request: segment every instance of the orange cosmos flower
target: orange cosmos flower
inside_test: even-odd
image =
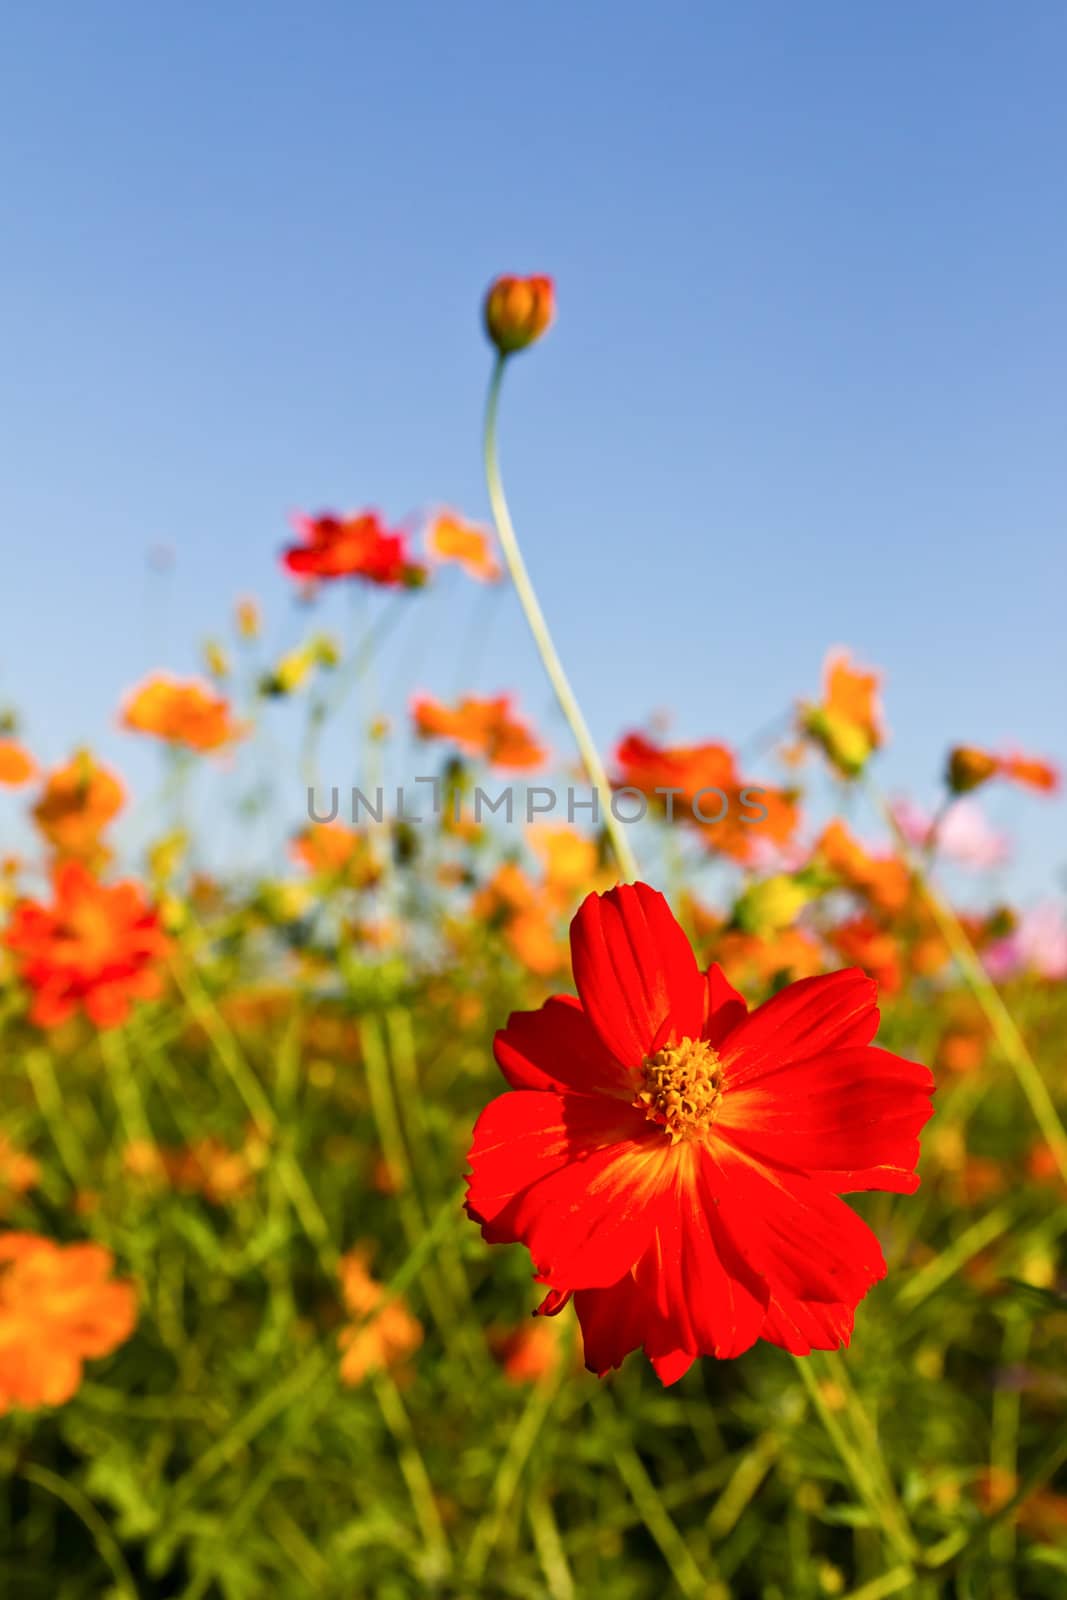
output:
[[[1067,1495],[1045,1488],[1032,1491],[1012,1514],[1011,1519],[1043,1544],[1061,1547],[1067,1528]],[[983,1468],[977,1487],[977,1499],[985,1515],[994,1513],[1007,1503],[1018,1490],[1018,1479],[1014,1474],[1000,1467]]]
[[[222,1206],[242,1197],[253,1187],[255,1167],[262,1165],[267,1150],[256,1129],[251,1128],[244,1149],[235,1149],[213,1136],[206,1136],[184,1147],[164,1148],[147,1139],[129,1141],[123,1152],[123,1169],[132,1177],[156,1189],[169,1185],[177,1192],[200,1195],[212,1205]]]
[[[505,275],[494,280],[487,293],[483,310],[486,330],[489,338],[503,357],[525,348],[540,338],[547,330],[555,316],[554,282],[550,276],[520,277]]]
[[[559,933],[559,905],[555,895],[533,882],[517,862],[505,862],[500,865],[490,879],[473,898],[471,909],[477,923],[498,930],[510,950],[527,970],[542,976],[556,974],[566,968],[566,945]]]
[[[491,1243],[523,1242],[546,1291],[541,1314],[555,1314],[574,1296],[589,1368],[601,1375],[642,1345],[663,1382],[674,1382],[700,1355],[737,1356],[761,1338],[797,1354],[848,1344],[855,1306],[887,1270],[876,1238],[838,1196],[869,1189],[914,1193],[920,1131],[931,1113],[928,1069],[871,1045],[879,1021],[874,984],[853,969],[794,983],[751,1013],[717,966],[704,973],[662,896],[639,882],[585,899],[570,929],[577,998],[557,995],[536,1012],[515,1012],[495,1040],[496,1059],[510,1088],[483,1111],[474,1130],[467,1208]]]
[[[981,1066],[988,1052],[989,1044],[988,1030],[983,1025],[954,1023],[944,1030],[938,1045],[934,1064],[938,1069],[955,1074],[972,1072]]]
[[[32,780],[37,774],[36,763],[26,750],[14,740],[9,738],[0,738],[0,786],[19,787]]]
[[[567,824],[534,823],[526,828],[526,837],[543,870],[542,891],[547,900],[561,913],[570,913],[578,899],[591,889],[606,890],[618,879],[615,869],[602,862],[597,842]]]
[[[340,1372],[342,1381],[349,1386],[357,1386],[370,1374],[401,1363],[421,1345],[423,1329],[399,1295],[384,1302],[385,1288],[369,1274],[366,1250],[357,1249],[345,1254],[340,1263],[342,1294],[346,1309],[357,1321],[341,1330],[339,1341],[342,1353]]]
[[[540,976],[550,976],[565,971],[567,960],[567,945],[557,930],[554,910],[542,901],[528,909],[515,912],[505,926],[506,942],[520,964],[529,971]]]
[[[879,697],[881,674],[852,666],[849,651],[836,649],[828,655],[824,668],[823,699],[818,706],[802,705],[800,714],[799,729],[820,746],[832,764],[843,777],[852,778],[861,773],[872,753],[884,743],[885,733]]]
[[[784,845],[793,837],[800,818],[794,794],[747,781],[740,776],[732,749],[716,742],[663,747],[641,732],[626,734],[615,749],[615,788],[635,788],[669,818],[699,829],[709,846],[740,862],[752,861],[764,844]]]
[[[1038,1183],[1045,1184],[1049,1183],[1062,1188],[1063,1178],[1055,1153],[1047,1143],[1039,1139],[1031,1147],[1026,1158],[1026,1169],[1029,1176]]]
[[[147,733],[165,742],[203,752],[215,751],[244,737],[247,727],[232,720],[228,701],[198,680],[181,681],[161,673],[151,676],[129,694],[123,704],[123,725],[132,731]]]
[[[17,1148],[6,1135],[0,1132],[0,1216],[5,1215],[12,1199],[17,1199],[37,1186],[40,1174],[39,1164],[35,1159]]]
[[[872,856],[849,831],[842,821],[835,819],[826,828],[814,848],[833,873],[866,897],[877,908],[891,915],[903,910],[910,897],[910,878],[906,865],[894,856]]]
[[[163,1152],[165,1172],[176,1191],[201,1195],[211,1204],[224,1205],[248,1193],[254,1181],[253,1163],[246,1151],[232,1148],[213,1136],[206,1136],[183,1148]]]
[[[109,770],[97,764],[88,751],[78,751],[68,763],[48,774],[43,790],[32,811],[35,824],[57,855],[94,863],[106,858],[108,853],[101,843],[101,835],[125,804],[125,791],[119,779]]]
[[[32,1408],[61,1405],[73,1397],[82,1379],[84,1359],[105,1357],[131,1336],[136,1320],[136,1290],[130,1282],[110,1279],[114,1261],[110,1251],[91,1243],[62,1246],[30,1233],[0,1233],[0,1414],[13,1407]]]
[[[362,889],[374,887],[381,880],[382,868],[369,839],[365,833],[336,821],[308,825],[294,840],[291,847],[292,858],[310,872],[320,876],[343,881],[346,886]]]
[[[411,560],[404,533],[388,531],[376,510],[342,517],[328,513],[313,517],[298,515],[291,520],[302,542],[283,551],[282,562],[287,571],[301,579],[331,581],[343,578],[360,578],[380,587],[419,587],[426,579],[426,568]]]
[[[854,963],[870,976],[886,994],[894,994],[900,991],[903,981],[903,964],[899,942],[894,934],[867,913],[843,922],[828,932],[827,940],[841,959]]]
[[[560,1341],[555,1325],[544,1319],[527,1321],[513,1328],[494,1330],[490,1333],[488,1341],[492,1355],[501,1367],[507,1382],[517,1385],[535,1383],[557,1368],[562,1357]]]
[[[53,900],[47,904],[28,899],[18,902],[2,942],[14,953],[22,980],[35,992],[29,1020],[41,1027],[56,1027],[80,1008],[101,1029],[123,1023],[134,999],[156,998],[162,988],[159,964],[171,947],[154,909],[146,902],[138,885],[130,880],[105,887],[78,861],[60,863],[53,874]]]
[[[411,704],[411,714],[418,733],[424,739],[444,738],[452,741],[468,754],[484,759],[489,765],[501,769],[525,770],[542,766],[548,753],[537,741],[532,731],[513,714],[511,696],[501,695],[493,698],[463,697],[454,708],[427,696],[416,697]]]
[[[598,869],[597,842],[568,825],[554,825],[547,823],[534,823],[527,828],[526,835],[534,852],[543,865],[546,884],[564,891],[586,884]]]
[[[715,953],[721,964],[738,974],[760,992],[765,992],[768,986],[782,978],[792,981],[822,973],[826,964],[822,950],[812,936],[800,928],[785,928],[768,938],[734,929],[726,930],[717,942]]]
[[[445,512],[435,518],[427,537],[427,550],[430,556],[443,563],[454,562],[471,578],[484,583],[496,583],[503,577],[503,570],[494,553],[491,535],[475,525],[466,523],[453,514]]]

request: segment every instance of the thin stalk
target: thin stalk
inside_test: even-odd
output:
[[[991,1210],[966,1229],[947,1247],[908,1278],[896,1295],[896,1309],[900,1312],[910,1312],[946,1283],[969,1261],[996,1239],[1007,1233],[1016,1221],[1016,1208],[1010,1204],[1004,1204]]]
[[[100,1557],[109,1569],[115,1586],[112,1592],[126,1600],[137,1600],[138,1591],[119,1544],[104,1518],[87,1496],[72,1482],[34,1463],[22,1463],[15,1468],[19,1476],[64,1504],[83,1523],[93,1540]]]
[[[365,1014],[358,1021],[361,1051],[372,1112],[383,1157],[399,1184],[396,1205],[408,1249],[414,1249],[426,1227],[426,1217],[416,1189],[414,1174],[404,1139],[391,1080],[390,1068],[377,1017]],[[458,1315],[452,1297],[444,1292],[438,1265],[435,1261],[432,1271],[427,1268],[423,1275],[423,1291],[431,1314],[447,1347],[454,1352],[467,1326]],[[472,1363],[477,1370],[477,1352],[467,1347]]]
[[[437,1504],[431,1480],[419,1450],[412,1426],[394,1381],[386,1369],[372,1378],[376,1400],[396,1446],[398,1463],[408,1489],[414,1511],[435,1575],[444,1576],[450,1570],[452,1562],[451,1550]]]
[[[1029,1497],[1041,1489],[1067,1459],[1067,1426],[1055,1435],[1024,1477],[1011,1497],[973,1529],[958,1528],[924,1552],[924,1565],[935,1570],[949,1565],[958,1566],[969,1552],[990,1536],[998,1525],[1010,1518]]]
[[[118,1113],[128,1144],[136,1141],[153,1142],[152,1132],[131,1059],[127,1041],[121,1029],[102,1032],[99,1037],[101,1052],[110,1081]]]
[[[546,1584],[551,1600],[575,1600],[576,1590],[550,1500],[544,1490],[540,1488],[526,1500],[526,1513]]]
[[[34,1048],[27,1052],[25,1059],[26,1068],[38,1107],[51,1135],[56,1149],[75,1189],[85,1188],[88,1176],[88,1160],[66,1111],[50,1056],[44,1048]]]
[[[892,1508],[887,1505],[884,1494],[857,1447],[852,1443],[826,1402],[811,1367],[809,1358],[795,1356],[794,1360],[818,1417],[835,1448],[859,1496],[871,1514],[876,1527],[882,1529],[898,1554],[908,1562],[913,1561],[915,1550],[910,1535],[893,1518]]]
[[[632,881],[639,877],[637,863],[620,824],[611,809],[611,791],[603,764],[554,644],[525,563],[508,508],[498,463],[497,440],[497,413],[506,357],[499,355],[494,366],[487,396],[484,433],[484,467],[492,514],[510,574],[547,675],[573,735],[588,776],[598,796],[604,824],[623,878]]]
[[[270,1099],[242,1051],[235,1036],[193,967],[175,959],[172,970],[176,985],[191,1013],[203,1028],[218,1058],[257,1126],[276,1140],[279,1133],[279,1122]],[[330,1277],[336,1271],[338,1252],[331,1238],[329,1226],[299,1162],[286,1145],[278,1143],[274,1152],[277,1172],[304,1232],[316,1250],[321,1264]]]
[[[711,1562],[708,1570],[702,1571],[686,1541],[671,1518],[660,1494],[632,1445],[617,1436],[619,1417],[607,1394],[599,1392],[593,1394],[592,1406],[602,1423],[616,1435],[613,1444],[613,1462],[646,1529],[658,1547],[677,1587],[686,1600],[706,1600],[711,1584],[717,1577],[717,1568]]]
[[[994,1474],[1002,1475],[1002,1481],[1014,1483],[1017,1477],[1019,1432],[1021,1413],[1021,1392],[1008,1381],[995,1387],[992,1414],[990,1459]],[[995,1570],[991,1575],[991,1589],[1002,1600],[1010,1600],[1014,1585],[1014,1576],[1011,1569],[1016,1553],[1016,1523],[1007,1518],[990,1532],[989,1547]],[[1026,1359],[1031,1333],[1030,1317],[1010,1314],[1004,1329],[1002,1363],[1006,1377]]]
[[[887,1520],[891,1521],[901,1548],[915,1550],[917,1546],[891,1476],[886,1465],[884,1453],[875,1427],[852,1383],[848,1368],[839,1351],[831,1351],[824,1354],[823,1359],[831,1381],[839,1385],[846,1397],[846,1407],[863,1459],[870,1463],[876,1481],[880,1482],[887,1509]]]
[[[469,1543],[464,1570],[466,1577],[475,1584],[482,1580],[498,1540],[507,1522],[526,1465],[539,1435],[547,1420],[567,1374],[570,1352],[561,1349],[556,1367],[548,1371],[534,1386],[524,1411],[512,1432],[508,1448],[496,1474],[491,1505],[477,1525]]]

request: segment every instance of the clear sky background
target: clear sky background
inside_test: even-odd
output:
[[[153,762],[113,725],[120,693],[151,667],[195,668],[198,639],[223,627],[237,593],[260,595],[276,642],[295,642],[301,625],[276,559],[291,508],[380,506],[391,519],[436,502],[485,516],[477,437],[489,355],[477,323],[480,293],[498,270],[553,273],[560,315],[550,337],[509,372],[502,445],[513,509],[561,649],[601,743],[669,706],[678,736],[744,740],[817,683],[825,648],[840,641],[885,670],[892,743],[881,764],[885,785],[930,802],[947,743],[961,739],[1067,758],[1065,599],[1067,592],[1067,95],[1067,10],[1059,0],[927,0],[585,5],[181,3],[38,1],[6,7],[0,29],[1,538],[0,701],[20,708],[28,743],[47,761],[88,740],[149,789]],[[413,684],[448,695],[471,660],[478,689],[514,688],[539,720],[548,698],[512,595],[499,598],[485,646],[473,657],[465,634],[487,606],[459,580],[416,600],[384,663],[384,695],[400,706]],[[1032,900],[1057,888],[1066,858],[1063,803],[1002,793],[989,808],[1018,836],[1011,886]],[[159,543],[174,549],[173,571],[151,575],[145,553]],[[342,628],[347,608],[331,595],[322,619]]]

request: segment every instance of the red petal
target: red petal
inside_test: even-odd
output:
[[[716,1049],[721,1047],[729,1033],[748,1015],[747,1003],[726,978],[718,964],[712,964],[706,972],[707,992],[707,1008],[702,1037]]]
[[[583,1011],[580,1002],[569,995],[552,996],[538,1011],[518,1011],[510,1015],[506,1028],[497,1032],[493,1050],[504,1077],[514,1088],[606,1093],[632,1100],[636,1089],[630,1073],[608,1052]]]
[[[580,1290],[574,1297],[582,1332],[586,1367],[600,1377],[620,1365],[629,1353],[643,1344],[662,1382],[671,1384],[684,1374],[695,1358],[692,1352],[677,1349],[672,1327],[658,1314],[653,1300],[637,1284],[632,1272],[608,1288]]]
[[[127,1017],[130,1007],[128,998],[122,986],[118,984],[102,984],[95,987],[86,995],[83,1003],[86,1014],[98,1029],[107,1029],[120,1025]]]
[[[912,1193],[920,1183],[913,1170],[919,1157],[919,1133],[933,1112],[928,1098],[935,1084],[927,1068],[872,1046],[834,1051],[782,1069],[740,1088],[731,1086],[723,1100],[716,1131],[763,1163],[803,1170],[840,1192],[874,1189]]]
[[[474,1170],[469,1181],[467,1207],[491,1242],[522,1241],[529,1250],[541,1279],[556,1289],[600,1287],[615,1283],[632,1265],[648,1243],[669,1144],[641,1112],[607,1097],[514,1091],[494,1100],[478,1120],[469,1159]]]
[[[645,1338],[648,1313],[647,1298],[637,1289],[632,1274],[627,1273],[619,1282],[606,1288],[581,1290],[575,1296],[575,1305],[582,1331],[585,1363],[588,1370],[602,1378],[610,1369],[619,1367],[627,1355],[642,1344]]]
[[[661,894],[642,883],[621,886],[601,896],[592,893],[581,905],[571,925],[571,951],[576,984],[586,1013],[606,1047],[627,1067],[637,1068],[645,1057],[666,1044],[699,1037],[704,1018],[706,988],[688,940]]]
[[[723,1057],[727,1088],[731,1090],[756,1081],[791,1064],[846,1047],[867,1045],[876,1033],[879,1021],[876,984],[858,969],[854,968],[795,981],[756,1009],[730,1035]]]
[[[564,1095],[531,1091],[515,1091],[502,1094],[486,1107],[475,1122],[472,1145],[467,1158],[474,1170],[468,1180],[467,1211],[480,1222],[492,1222],[516,1195],[574,1157],[564,1120]]]
[[[314,549],[291,548],[284,551],[281,558],[283,566],[289,571],[299,575],[314,573],[317,569],[319,562],[319,552]]]
[[[726,1144],[718,1142],[704,1154],[709,1186],[718,1197],[717,1213],[749,1268],[766,1278],[770,1294],[789,1315],[796,1301],[816,1301],[854,1306],[887,1271],[877,1239],[861,1219],[823,1185],[801,1173],[761,1167]]]
[[[573,1291],[568,1290],[564,1291],[550,1289],[533,1312],[533,1316],[557,1316],[571,1300]]]
[[[755,1343],[766,1314],[769,1292],[758,1270],[754,1270],[719,1217],[719,1204],[701,1148],[690,1144],[677,1151],[674,1166],[674,1184],[648,1250],[637,1264],[634,1276],[671,1330],[670,1347],[726,1358],[738,1355]]]
[[[790,1301],[786,1307],[772,1299],[760,1337],[764,1340],[797,1355],[809,1355],[813,1349],[833,1350],[849,1345],[854,1321],[854,1309],[849,1305],[795,1300]]]
[[[695,1357],[685,1350],[677,1350],[663,1356],[650,1356],[651,1363],[663,1386],[670,1386],[679,1380],[691,1367]]]

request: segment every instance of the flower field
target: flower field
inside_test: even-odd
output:
[[[236,597],[227,636],[210,641],[195,679],[158,667],[116,694],[114,717],[132,746],[157,745],[166,801],[134,857],[115,838],[134,802],[126,776],[85,746],[46,764],[16,703],[0,705],[0,801],[23,842],[0,862],[0,1588],[17,1600],[409,1600],[817,1600],[821,1596],[1053,1600],[1067,1592],[1067,1084],[1067,924],[1061,902],[1015,906],[989,886],[1011,846],[984,809],[990,793],[1011,794],[1016,811],[1062,804],[1060,773],[1042,752],[966,744],[946,729],[943,764],[922,796],[883,795],[878,766],[892,735],[892,679],[833,640],[752,747],[714,724],[685,744],[620,704],[614,741],[598,747],[536,594],[537,546],[513,525],[496,450],[508,394],[554,329],[556,286],[544,276],[498,278],[482,307],[491,365],[484,433],[488,516],[450,507],[401,524],[370,508],[297,514],[287,542],[264,537],[263,570],[283,572],[302,635],[272,654],[257,601]],[[390,616],[410,619],[444,582],[507,597],[532,635],[560,716],[546,729],[509,685],[472,680],[456,695],[410,683],[403,729],[373,705],[376,652]],[[274,871],[242,872],[202,850],[184,788],[206,769],[239,816],[244,772],[282,702],[301,729],[294,751],[308,806],[287,820]],[[324,747],[344,729],[356,782],[331,782]],[[358,602],[347,641],[329,621],[339,589]]]

